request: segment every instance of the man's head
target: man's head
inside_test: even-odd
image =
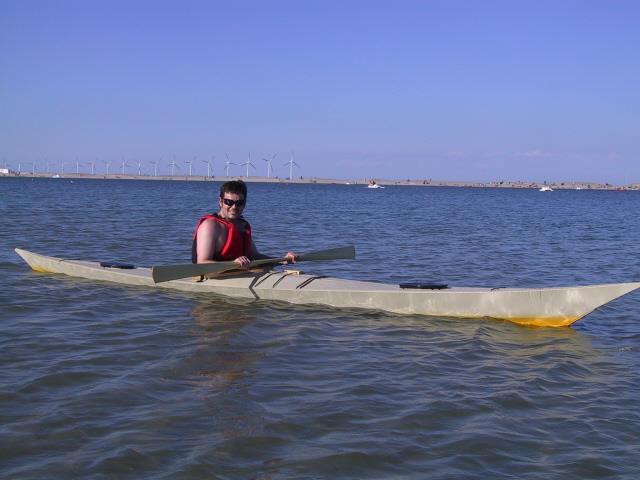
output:
[[[247,195],[247,188],[245,183],[240,180],[232,181],[225,182],[220,188],[219,209],[219,215],[223,218],[230,220],[235,220],[241,216],[244,209]]]

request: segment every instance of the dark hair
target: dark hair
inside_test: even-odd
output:
[[[241,180],[234,180],[232,181],[228,181],[221,185],[220,190],[220,198],[224,198],[224,193],[234,193],[239,195],[243,195],[246,200],[247,196],[247,188],[245,183]]]

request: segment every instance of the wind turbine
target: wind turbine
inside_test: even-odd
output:
[[[95,161],[90,161],[92,162],[88,162],[87,165],[91,166],[91,175],[94,175],[95,173]]]
[[[124,175],[124,171],[125,167],[129,167],[131,165],[127,164],[126,164],[124,156],[122,157],[121,170],[121,174]]]
[[[276,158],[277,154],[276,152],[270,159],[263,158],[263,161],[267,162],[267,166],[268,178],[270,178],[270,176],[273,170],[272,163],[272,161]]]
[[[216,156],[212,155],[211,160],[202,160],[203,163],[207,164],[207,177],[211,177],[211,173],[210,172],[212,163]]]
[[[237,165],[236,163],[232,162],[230,162],[229,156],[226,152],[225,154],[227,160],[225,163],[226,173],[226,177],[230,176],[229,175],[229,165]]]
[[[157,176],[157,171],[158,161],[153,160],[149,162],[153,165],[154,165],[154,176]],[[162,156],[160,159],[161,162],[162,158]]]
[[[255,166],[250,160],[251,157],[249,152],[248,160],[240,165],[241,166],[246,166],[246,176],[248,179],[249,175],[249,166],[250,166],[255,169],[256,168]]]
[[[76,175],[79,175],[79,167],[80,163],[78,157],[76,157]]]
[[[106,176],[110,175],[109,174],[109,169],[111,162],[106,160],[102,162],[105,163],[106,167]]]
[[[192,174],[192,167],[193,161],[185,161],[185,162],[189,167],[189,176],[193,175]],[[197,157],[194,157],[194,162],[196,158]]]
[[[289,167],[290,171],[289,180],[292,180],[292,175],[293,167],[295,166],[299,168],[300,168],[299,164],[297,164],[294,160],[294,154],[292,150],[290,160],[283,165],[289,165],[290,169]]]
[[[171,175],[173,178],[174,174],[174,170],[177,165],[175,161],[175,156],[174,154],[172,162],[169,163],[169,164],[171,167]]]
[[[142,161],[137,161],[138,169],[138,176],[141,176],[141,171]]]

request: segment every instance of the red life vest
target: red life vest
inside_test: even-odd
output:
[[[227,230],[227,236],[225,244],[221,252],[212,259],[218,261],[232,261],[241,256],[249,256],[251,251],[251,228],[248,222],[243,219],[241,220],[245,223],[244,236],[240,231],[236,224],[220,217],[216,214],[205,214],[198,222],[194,231],[192,247],[192,262],[197,264],[197,233],[200,226],[205,220],[212,219],[220,224],[225,226]]]

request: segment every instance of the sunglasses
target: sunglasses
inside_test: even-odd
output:
[[[236,200],[232,200],[227,198],[223,198],[222,200],[225,205],[229,207],[234,207],[232,206],[237,205],[239,208],[244,207],[245,203],[245,199]]]

